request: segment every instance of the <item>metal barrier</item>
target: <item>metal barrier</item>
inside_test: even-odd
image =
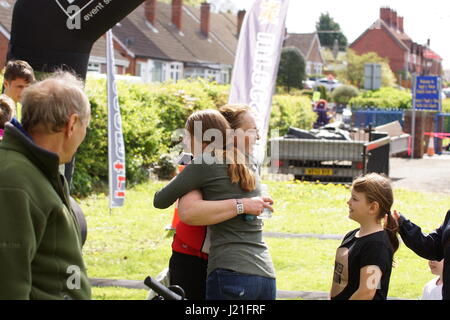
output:
[[[450,113],[439,113],[436,115],[435,128],[435,132],[445,134],[450,134]],[[437,155],[442,153],[438,143],[439,139],[440,138],[436,137],[434,139],[434,144]],[[440,127],[440,124],[442,120],[442,127]]]
[[[356,108],[352,110],[352,118],[353,126],[359,128],[365,128],[371,125],[374,127],[379,126],[396,121],[399,121],[402,126],[404,122],[404,110],[390,110],[368,109],[362,109]]]

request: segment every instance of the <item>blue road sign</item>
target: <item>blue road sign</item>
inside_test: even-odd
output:
[[[418,76],[416,79],[416,84],[414,88],[413,95],[415,95],[415,108],[418,110],[425,110],[440,111],[440,101],[441,97],[440,86],[440,81],[439,77],[433,76]]]

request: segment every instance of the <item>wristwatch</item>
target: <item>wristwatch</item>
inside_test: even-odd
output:
[[[237,215],[240,215],[244,213],[244,207],[243,203],[240,199],[236,199],[236,207]]]

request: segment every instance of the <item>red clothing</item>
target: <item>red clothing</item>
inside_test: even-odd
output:
[[[173,241],[172,245],[172,249],[177,252],[195,256],[207,260],[209,255],[205,252],[209,246],[209,242],[207,239],[207,226],[194,226],[188,225],[180,221],[176,227],[176,232]]]

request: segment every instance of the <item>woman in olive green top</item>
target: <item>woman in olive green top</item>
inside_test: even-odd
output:
[[[209,254],[207,288],[207,299],[260,299],[264,300],[275,299],[276,291],[274,267],[266,245],[262,238],[262,221],[258,219],[244,219],[243,212],[239,199],[260,196],[260,183],[258,177],[242,161],[242,156],[234,146],[234,142],[228,143],[227,134],[231,129],[225,118],[217,110],[206,110],[195,113],[188,118],[186,128],[190,135],[192,144],[200,142],[203,153],[196,155],[192,164],[189,165],[165,187],[155,194],[154,206],[158,208],[166,208],[173,204],[180,197],[193,190],[198,189],[202,191],[204,200],[215,200],[236,199],[237,207],[237,213],[235,217],[224,222],[209,227],[211,235],[211,245]],[[215,129],[212,136],[216,138],[212,143],[205,142],[204,135],[211,134],[211,129]],[[197,131],[201,133],[201,137],[193,136]],[[201,125],[202,130],[197,130],[196,123]]]

